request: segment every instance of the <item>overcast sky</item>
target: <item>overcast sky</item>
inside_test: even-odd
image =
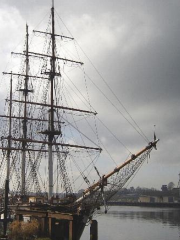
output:
[[[73,1],[69,0],[55,0],[55,7],[57,14],[61,17],[72,34],[106,81],[148,138],[152,141],[153,137],[154,125],[156,125],[156,134],[160,140],[157,151],[154,150],[149,161],[144,164],[129,186],[152,187],[160,189],[163,184],[167,184],[173,181],[177,187],[180,170],[180,149],[179,145],[180,139],[180,96],[180,33],[179,29],[180,23],[180,0],[113,0],[109,1],[103,0],[77,0]],[[0,0],[0,68],[1,72],[5,70],[8,62],[10,52],[15,50],[19,43],[24,38],[25,32],[25,25],[27,21],[31,28],[36,28],[47,15],[51,7],[51,0]],[[100,92],[95,91],[92,100],[92,104],[98,112],[100,117],[105,123],[131,151],[135,152],[143,148],[147,144],[121,116],[111,110],[112,107]],[[103,91],[119,109],[123,110],[117,101],[105,86],[102,81],[97,82]],[[122,152],[126,150],[120,147],[118,155],[118,146],[113,156],[120,163],[125,160]],[[92,71],[87,66],[88,74]],[[113,140],[107,144],[114,145]],[[99,135],[102,139],[104,135]]]

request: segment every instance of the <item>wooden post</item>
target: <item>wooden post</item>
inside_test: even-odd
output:
[[[92,220],[91,222],[90,231],[90,240],[98,240],[98,222],[96,220]]]
[[[73,240],[73,221],[69,221],[69,240]]]
[[[51,233],[52,223],[52,218],[50,216],[49,221],[49,237],[51,237]]]
[[[23,215],[22,214],[18,214],[16,217],[17,220],[19,221],[23,221]]]
[[[45,235],[45,230],[46,232],[45,225],[45,218],[42,217],[39,221],[40,225],[40,235]]]

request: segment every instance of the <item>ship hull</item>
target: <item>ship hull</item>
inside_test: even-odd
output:
[[[86,224],[84,217],[80,216],[74,216],[74,218],[72,222],[67,220],[62,220],[54,219],[51,225],[51,232],[49,233],[49,237],[53,240],[80,240]]]
[[[19,208],[16,212],[16,219],[20,221],[22,221],[26,216],[30,217],[30,219],[37,219],[39,224],[39,234],[37,234],[41,237],[49,237],[53,240],[80,240],[81,237],[85,227],[90,217],[91,213],[91,211],[87,210],[79,213],[75,213],[64,211],[53,210],[53,211],[48,209],[44,210],[43,207],[40,209],[24,208]]]

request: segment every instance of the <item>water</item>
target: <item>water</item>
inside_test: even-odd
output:
[[[118,206],[114,206],[109,209],[108,214],[98,214],[95,219],[98,221],[98,240],[180,240],[180,209],[162,208],[157,208],[135,207]],[[87,226],[82,236],[81,240],[90,240],[89,226]]]

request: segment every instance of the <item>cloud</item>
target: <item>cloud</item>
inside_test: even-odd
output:
[[[92,1],[78,0],[72,3],[72,1],[63,0],[60,5],[59,1],[55,1],[56,13],[61,15],[67,27],[101,74],[105,80],[149,139],[153,138],[154,125],[156,125],[156,131],[161,140],[157,151],[152,154],[152,162],[146,166],[143,173],[143,168],[138,174],[137,180],[133,180],[131,184],[140,185],[146,183],[146,187],[158,187],[171,181],[176,183],[179,170],[179,148],[178,144],[179,140],[179,112],[180,100],[179,96],[180,88],[180,70],[179,66],[180,58],[180,51],[179,44],[180,34],[179,30],[180,20],[179,11],[180,5],[179,1],[147,1],[119,1],[115,0],[111,1]],[[92,82],[88,82],[89,93],[92,104],[98,112],[101,119],[120,140],[133,152],[146,145],[144,140],[113,106],[115,106],[121,112],[132,122],[124,109],[111,92],[107,86],[98,75],[81,51],[79,49],[80,59],[86,63],[85,68],[88,74],[99,88],[98,90]],[[6,46],[0,49],[2,57],[6,60],[1,62],[1,66],[5,66],[5,62],[7,62],[7,54],[13,50],[19,43],[19,39],[23,39],[23,32],[26,20],[35,28],[46,14],[50,4],[48,1],[15,1],[9,0],[4,2],[0,10],[0,29],[3,36],[0,41],[1,46]],[[112,151],[112,155],[118,162],[122,152],[122,162],[126,159],[127,151],[101,126],[99,122],[99,135],[105,145]],[[148,175],[150,179],[143,180]],[[60,20],[55,26],[58,28]],[[163,175],[160,168],[164,170]],[[162,173],[162,178],[158,175]],[[64,28],[61,32],[65,33]],[[106,97],[111,100],[109,102]]]
[[[2,48],[1,49],[1,54],[6,57],[6,54],[10,54],[9,53],[15,45],[21,39],[22,35],[19,34],[19,31],[22,26],[23,19],[22,18],[19,11],[16,8],[7,6],[3,8],[0,8],[0,18],[1,34],[2,38],[1,36],[0,42],[1,46],[6,46]],[[14,40],[10,42],[10,38]]]

